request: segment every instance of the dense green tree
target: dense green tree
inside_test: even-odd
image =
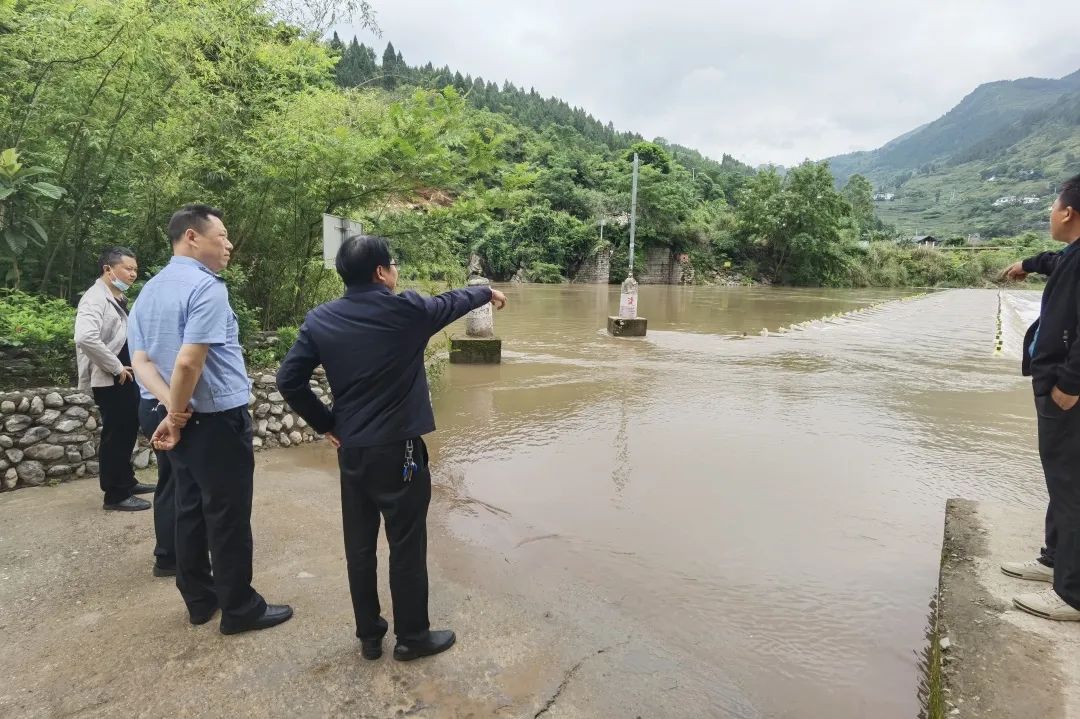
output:
[[[335,68],[335,81],[342,87],[355,87],[361,83],[362,79],[359,67],[359,63],[362,51],[355,35],[351,42],[342,52]]]
[[[394,48],[393,43],[389,41],[382,56],[382,84],[385,89],[392,90],[399,84],[400,79],[400,75],[398,63],[398,55]]]
[[[834,180],[826,164],[808,161],[791,170],[783,179],[773,170],[762,171],[743,190],[736,212],[740,251],[755,257],[764,265],[769,275],[779,281],[797,284],[815,284],[836,285],[845,283],[848,265],[853,255],[851,237],[845,237],[843,231],[851,217],[851,207],[834,186]]]
[[[376,61],[376,55],[374,49],[363,44],[360,44],[360,52],[357,58],[357,71],[358,85],[366,85],[376,78],[380,76],[380,68]]]
[[[873,188],[870,182],[863,175],[855,174],[849,178],[842,191],[842,195],[852,208],[852,216],[861,237],[866,237],[875,225],[875,217],[873,201]]]
[[[341,58],[344,54],[346,47],[340,38],[337,32],[335,31],[329,43],[329,48],[332,54],[336,57]]]
[[[663,174],[671,173],[672,159],[660,144],[642,141],[633,144],[627,150],[624,156],[631,160],[634,154],[638,155],[640,164],[653,167]]]
[[[35,199],[32,213],[18,213],[39,221],[41,246],[29,242],[17,260],[23,286],[70,298],[96,275],[95,258],[103,243],[121,240],[137,249],[143,268],[162,264],[170,252],[162,231],[170,213],[184,202],[201,201],[221,206],[236,248],[233,263],[249,281],[233,289],[238,302],[262,307],[265,325],[296,321],[322,276],[319,228],[323,211],[350,214],[432,187],[450,187],[475,166],[483,166],[486,143],[462,133],[468,107],[455,94],[426,91],[389,102],[374,92],[342,93],[333,86],[335,56],[303,31],[273,22],[266,6],[257,3],[242,7],[220,0],[147,7],[141,0],[83,0],[58,15],[61,3],[39,0],[24,3],[19,15],[0,17],[17,31],[0,35],[0,74],[12,81],[0,108],[0,148],[13,147],[25,164],[50,170],[47,181],[68,191]],[[16,258],[6,252],[7,270],[14,271]]]
[[[39,207],[46,200],[60,200],[65,190],[42,180],[53,173],[46,167],[27,167],[22,164],[15,148],[8,148],[0,152],[0,241],[11,265],[5,280],[17,289],[21,281],[20,262],[31,247],[43,247],[49,238],[45,230],[35,216],[39,214]]]
[[[0,74],[8,83],[0,115],[0,147],[15,147],[30,163],[54,170],[53,181],[68,192],[43,209],[42,220],[50,240],[24,258],[23,269],[38,290],[68,297],[84,283],[103,238],[122,238],[129,244],[147,243],[158,257],[168,252],[162,240],[163,215],[181,200],[213,199],[235,182],[235,158],[249,124],[303,86],[328,86],[333,60],[324,46],[271,23],[264,9],[256,5],[237,7],[225,2],[184,3],[150,7],[136,0],[59,3],[40,0],[24,3],[10,19],[17,31],[0,36]]]

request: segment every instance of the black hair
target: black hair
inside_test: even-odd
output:
[[[199,232],[203,232],[211,216],[222,219],[222,211],[211,206],[200,204],[187,204],[173,214],[169,222],[167,231],[170,241],[174,244],[180,240],[188,229],[194,229]]]
[[[122,246],[109,246],[104,249],[99,256],[98,265],[99,271],[103,271],[106,266],[112,267],[121,262],[124,257],[129,257],[134,259],[136,256],[133,250]]]
[[[1076,175],[1066,180],[1060,185],[1059,192],[1059,199],[1062,207],[1072,207],[1075,211],[1080,212],[1080,175]]]
[[[391,263],[389,241],[384,237],[369,235],[352,235],[345,240],[338,251],[336,259],[336,269],[346,286],[355,286],[371,284],[377,267],[389,267]]]

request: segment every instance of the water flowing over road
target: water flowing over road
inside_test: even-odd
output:
[[[679,702],[693,715],[796,717],[913,717],[917,711],[918,652],[923,647],[929,600],[936,585],[945,499],[960,496],[1037,507],[1046,500],[1035,445],[1030,390],[1012,353],[994,353],[999,303],[996,290],[954,290],[918,296],[911,292],[643,287],[639,304],[650,328],[643,340],[615,340],[601,329],[617,304],[617,288],[521,286],[507,288],[511,308],[496,315],[496,332],[504,338],[504,364],[497,367],[452,366],[434,397],[440,432],[435,437],[436,474],[459,499],[448,523],[458,538],[506,552],[523,582],[574,581],[641,628],[638,640],[678,658]],[[640,661],[643,673],[657,669],[647,650]],[[1020,293],[1028,313],[1037,295]]]

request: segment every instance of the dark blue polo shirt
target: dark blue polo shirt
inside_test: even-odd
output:
[[[397,295],[377,284],[348,288],[344,296],[309,311],[297,339],[279,369],[276,384],[287,402],[319,433],[333,431],[345,447],[369,447],[418,437],[435,430],[423,353],[431,336],[472,310],[491,301],[491,287],[478,286],[455,290],[431,298],[409,291]],[[329,409],[312,392],[309,384],[314,368],[323,365],[335,401]]]

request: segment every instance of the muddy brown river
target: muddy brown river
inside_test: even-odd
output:
[[[997,292],[976,290],[943,291],[899,302],[906,292],[643,287],[639,307],[650,323],[644,340],[614,339],[604,333],[605,317],[617,308],[617,287],[507,286],[510,306],[496,315],[496,332],[505,340],[502,366],[450,366],[433,396],[439,430],[431,439],[437,479],[466,499],[447,521],[461,540],[505,552],[520,582],[568,581],[631,624],[667,657],[678,656],[678,703],[671,716],[796,717],[913,717],[928,605],[936,586],[945,499],[957,496],[1038,507],[1046,500],[1035,445],[1030,391],[1014,359],[993,355]],[[778,328],[864,308],[784,334]],[[644,650],[640,672],[654,671],[656,659]]]

